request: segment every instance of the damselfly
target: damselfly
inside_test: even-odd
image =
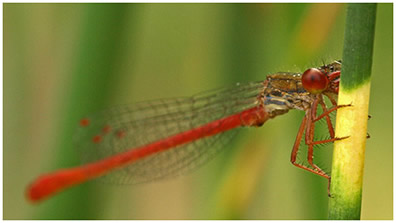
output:
[[[292,109],[306,111],[300,127],[292,151],[291,162],[296,166],[326,178],[330,181],[330,176],[318,166],[314,162],[313,156],[314,146],[342,139],[335,137],[334,129],[329,115],[344,105],[337,105],[337,100],[341,64],[340,60],[330,64],[306,70],[303,74],[286,72],[281,72],[270,75],[263,81],[235,85],[234,87],[206,92],[190,97],[151,101],[111,109],[81,120],[76,139],[79,148],[82,152],[85,164],[81,166],[57,171],[39,176],[27,189],[27,198],[32,201],[40,201],[64,189],[98,177],[103,177],[115,183],[138,183],[179,174],[198,166],[213,157],[234,135],[239,127],[260,127],[268,120],[286,113]],[[329,139],[314,141],[315,122],[325,119],[329,135]],[[297,153],[304,135],[304,141],[308,149],[307,157],[308,165],[304,165],[296,162]],[[323,100],[326,96],[332,105],[328,108]],[[323,113],[317,115],[319,105]]]

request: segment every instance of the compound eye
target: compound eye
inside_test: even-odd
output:
[[[302,84],[305,89],[309,92],[315,94],[321,93],[322,92],[327,89],[329,82],[329,81],[326,75],[321,71],[315,68],[310,68],[303,73],[302,78]]]

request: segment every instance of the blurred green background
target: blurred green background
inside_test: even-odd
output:
[[[109,185],[92,182],[70,189],[38,205],[29,204],[24,196],[25,187],[39,174],[53,170],[78,165],[79,157],[72,144],[73,133],[81,117],[115,105],[151,99],[192,95],[198,92],[242,82],[264,80],[267,74],[279,71],[299,71],[341,58],[346,4],[4,4],[4,124],[3,177],[3,219],[326,219],[328,200],[325,179],[297,168],[290,164],[290,154],[303,112],[293,111],[268,122],[261,128],[247,128],[215,159],[197,171],[179,178],[132,186]],[[392,126],[393,102],[392,98],[393,68],[393,4],[378,4],[370,111],[369,132],[371,136],[367,143],[362,212],[362,219],[393,219],[393,175]]]

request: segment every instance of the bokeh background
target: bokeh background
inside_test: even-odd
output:
[[[267,74],[279,71],[302,71],[308,67],[316,66],[342,57],[346,4],[4,4],[4,37],[4,77],[3,219],[326,219],[328,200],[325,179],[297,168],[290,164],[290,154],[303,112],[293,111],[268,122],[261,128],[247,128],[211,162],[191,174],[174,179],[130,186],[111,185],[89,182],[66,191],[40,204],[32,205],[24,197],[25,187],[39,174],[57,169],[78,165],[79,157],[71,141],[80,117],[117,105],[151,99],[192,95],[198,92],[242,82],[264,80]],[[368,127],[371,138],[367,143],[362,212],[362,219],[393,219],[393,157],[392,142],[393,100],[392,96],[393,70],[393,4],[378,4],[370,108],[371,119]]]

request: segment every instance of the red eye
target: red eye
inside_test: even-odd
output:
[[[327,89],[329,82],[329,81],[327,77],[324,73],[319,70],[315,68],[310,68],[303,73],[302,78],[302,84],[305,89],[309,92],[315,94],[320,93]]]

